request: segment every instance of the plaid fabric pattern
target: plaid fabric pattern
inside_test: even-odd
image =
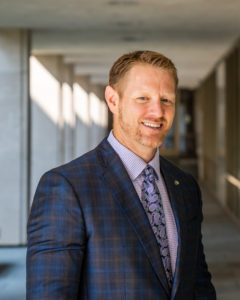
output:
[[[201,240],[201,200],[199,190],[193,178],[178,169],[165,160],[161,158],[161,169],[171,201],[179,235],[179,248],[173,285],[171,294],[169,293],[167,281],[159,253],[159,248],[146,215],[130,179],[119,158],[105,139],[97,148],[83,156],[65,165],[52,170],[43,175],[39,183],[34,199],[28,223],[27,280],[27,299],[41,300],[46,299],[66,300],[83,299],[98,300],[147,299],[174,299],[178,300],[203,299],[216,299],[215,294],[206,265]],[[177,180],[181,183],[176,187],[173,180]]]

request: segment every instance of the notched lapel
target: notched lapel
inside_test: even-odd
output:
[[[181,272],[184,262],[183,263],[185,244],[185,218],[186,220],[185,213],[184,196],[182,191],[181,182],[181,178],[176,177],[176,176],[166,164],[167,163],[160,158],[160,167],[165,183],[168,193],[172,208],[175,220],[178,233],[178,248],[177,255],[175,272],[172,290],[172,300],[176,293],[180,280],[181,276]]]
[[[128,174],[123,165],[120,159],[110,145],[106,142],[103,146],[102,153],[105,164],[105,170],[103,174],[103,179],[109,187],[115,200],[116,200],[124,213],[136,234],[146,253],[156,273],[169,296],[169,289],[166,276],[163,267],[157,242],[146,214],[137,194]]]

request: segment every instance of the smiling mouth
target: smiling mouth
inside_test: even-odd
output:
[[[163,124],[162,123],[158,124],[151,123],[147,122],[142,122],[142,124],[146,126],[151,128],[156,129],[162,128]]]

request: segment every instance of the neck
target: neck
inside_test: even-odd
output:
[[[142,158],[146,163],[149,163],[154,157],[156,153],[156,149],[153,154],[152,152],[147,154],[145,153],[147,155],[142,155],[140,156],[139,154],[135,153],[136,154]]]
[[[151,148],[144,145],[143,144],[141,148],[138,143],[137,147],[134,142],[130,143],[124,139],[121,135],[116,134],[116,133],[113,129],[113,134],[116,139],[125,147],[127,148],[138,156],[142,159],[147,163],[151,161],[155,155],[157,150],[157,148]]]

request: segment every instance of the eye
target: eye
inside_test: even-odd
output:
[[[150,98],[146,97],[142,96],[143,97],[139,97],[136,99],[145,101],[149,99]]]
[[[165,98],[162,98],[161,100],[164,104],[169,105],[173,104],[173,101],[169,99]]]
[[[165,99],[161,99],[161,101],[166,103],[171,102],[169,101],[171,100],[167,99],[163,98]]]

